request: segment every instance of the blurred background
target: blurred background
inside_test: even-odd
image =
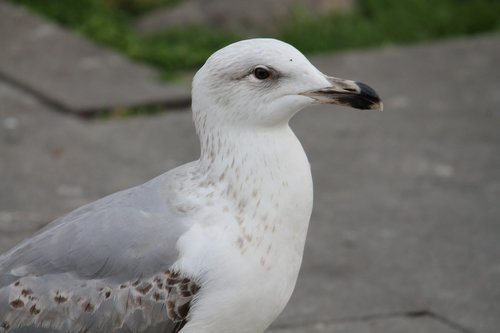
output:
[[[461,35],[469,35],[499,29],[500,2],[495,0],[406,0],[284,0],[268,1],[264,0],[244,1],[218,0],[82,0],[75,2],[51,0],[18,0],[13,2],[49,19],[101,45],[108,46],[135,60],[151,64],[168,78],[183,70],[197,68],[214,51],[231,42],[244,38],[260,36],[272,36],[291,43],[304,52],[310,53],[414,43]]]
[[[301,275],[291,302],[269,332],[366,333],[499,333],[500,325],[500,0],[258,0],[246,1],[224,0],[0,0],[0,248],[2,252],[54,219],[82,205],[123,188],[137,185],[171,168],[197,158],[199,149],[189,110],[191,77],[211,53],[231,42],[250,37],[273,37],[287,41],[304,53],[323,73],[368,83],[381,94],[386,108],[383,113],[360,112],[338,107],[312,107],[296,116],[291,124],[309,156],[315,185],[315,203]]]

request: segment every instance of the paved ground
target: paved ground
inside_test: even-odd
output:
[[[263,0],[244,1],[222,0],[187,0],[172,5],[157,9],[145,14],[136,21],[136,29],[139,33],[146,34],[158,33],[169,28],[190,25],[220,28],[236,32],[243,36],[260,35],[276,35],[279,26],[295,13],[298,9],[311,15],[335,11],[347,11],[352,9],[355,1],[351,0],[301,0],[299,6],[297,0],[275,0],[271,1]]]
[[[301,276],[289,306],[270,331],[274,333],[393,333],[456,333],[460,332],[495,333],[500,331],[500,69],[500,35],[485,36],[417,46],[313,57],[312,61],[326,73],[364,81],[376,87],[385,100],[386,109],[382,114],[326,107],[305,110],[294,119],[292,125],[308,152],[315,181],[315,206]],[[108,193],[140,183],[174,166],[197,158],[198,147],[188,110],[184,109],[151,117],[112,121],[86,121],[55,111],[52,106],[10,80],[0,80],[0,250],[4,250],[59,215]]]
[[[162,84],[158,82],[157,73],[147,66],[133,63],[110,50],[95,45],[80,37],[66,31],[54,24],[33,15],[27,11],[0,0],[0,37],[2,48],[0,55],[0,72],[3,77],[42,99],[59,109],[80,114],[99,110],[126,106],[175,104],[184,103],[189,99],[189,90],[184,87]]]

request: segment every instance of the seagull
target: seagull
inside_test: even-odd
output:
[[[183,333],[263,333],[283,310],[293,291],[301,264],[313,201],[313,187],[309,162],[301,145],[288,124],[294,113],[313,104],[339,104],[359,109],[382,110],[382,103],[376,92],[366,84],[323,75],[293,46],[279,40],[262,38],[239,41],[214,53],[194,76],[192,87],[192,113],[201,148],[199,159],[173,169],[141,185],[115,193],[77,209],[49,224],[34,235],[0,256],[0,332],[146,332]]]

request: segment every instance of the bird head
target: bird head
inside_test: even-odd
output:
[[[325,75],[312,65],[304,55],[291,45],[278,40],[261,38],[245,40],[228,45],[212,55],[194,77],[192,93],[194,119],[198,128],[207,124],[221,127],[227,125],[234,127],[266,127],[286,124],[295,113],[312,104],[337,104],[359,109],[382,110],[382,103],[376,92],[366,84]]]

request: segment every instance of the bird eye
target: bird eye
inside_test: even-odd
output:
[[[256,67],[253,72],[254,77],[260,80],[264,80],[270,77],[271,75],[271,74],[270,70],[264,67]]]

